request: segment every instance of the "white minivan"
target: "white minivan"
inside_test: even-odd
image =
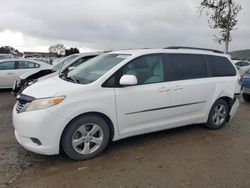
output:
[[[17,98],[17,102],[13,110],[13,122],[17,141],[28,150],[45,155],[59,154],[62,149],[71,159],[78,160],[89,159],[95,157],[104,151],[109,142],[132,136],[183,126],[193,124],[202,124],[211,129],[219,129],[234,116],[239,105],[238,97],[240,93],[240,78],[235,67],[231,62],[230,56],[211,50],[178,47],[165,49],[146,49],[115,51],[94,58],[77,67],[66,75],[58,76],[38,82],[26,88]]]

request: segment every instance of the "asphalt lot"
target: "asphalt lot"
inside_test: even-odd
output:
[[[234,187],[246,188],[250,188],[250,103],[241,102],[241,105],[236,117],[221,130],[213,131],[206,129],[199,125],[195,125],[134,137],[111,143],[106,152],[98,158],[89,161],[73,162],[66,157],[61,155],[55,156],[44,156],[31,153],[22,148],[16,141],[14,137],[14,132],[11,119],[11,113],[15,100],[9,91],[0,91],[0,187],[96,187],[120,188],[129,187],[201,187],[236,188]]]

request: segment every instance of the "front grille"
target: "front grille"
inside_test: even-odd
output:
[[[18,100],[16,105],[16,109],[17,113],[21,113],[22,112],[26,109],[28,102]]]
[[[21,94],[17,96],[16,111],[18,113],[24,112],[28,106],[28,105],[36,98],[25,95]]]

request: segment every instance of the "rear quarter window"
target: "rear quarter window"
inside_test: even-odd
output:
[[[235,76],[236,74],[236,70],[230,61],[225,57],[215,56],[209,55],[205,55],[205,58],[211,71],[211,75],[214,77],[231,76]]]

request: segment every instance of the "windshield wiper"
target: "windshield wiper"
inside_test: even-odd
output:
[[[67,80],[71,82],[78,83],[80,83],[79,80],[78,80],[73,77],[68,77],[67,75],[63,75],[63,74],[58,77],[60,77],[65,80]]]
[[[73,77],[67,77],[65,78],[73,81],[73,82],[78,83],[79,83],[79,80],[78,80]]]

